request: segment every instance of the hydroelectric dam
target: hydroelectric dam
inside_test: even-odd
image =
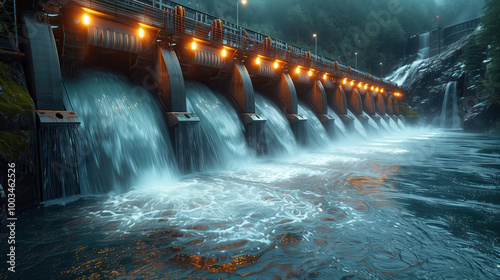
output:
[[[118,86],[108,85],[88,69],[105,68],[121,73],[142,86],[132,86],[120,78],[120,83],[139,94],[139,102],[150,102],[161,110],[179,169],[183,172],[199,171],[212,164],[208,158],[214,158],[223,163],[228,147],[217,147],[224,140],[202,136],[210,129],[221,129],[228,124],[218,123],[217,118],[232,117],[236,127],[243,125],[246,144],[249,150],[228,148],[256,154],[269,154],[273,151],[272,134],[263,131],[274,130],[265,108],[271,108],[286,119],[298,145],[314,145],[319,148],[325,143],[307,127],[320,122],[330,139],[338,136],[345,130],[368,129],[405,123],[399,112],[398,100],[403,94],[402,89],[381,78],[357,70],[288,43],[168,1],[48,1],[42,2],[40,9],[24,15],[24,29],[29,39],[24,43],[28,86],[36,105],[40,174],[36,197],[40,201],[69,196],[89,191],[81,170],[82,147],[91,147],[91,142],[103,135],[103,130],[114,128],[103,119],[94,121],[97,127],[79,128],[82,116],[96,114],[82,98],[97,90],[89,86],[98,82],[108,98],[98,98],[99,102],[108,102],[114,113],[128,115],[125,109],[130,109],[130,105],[120,102],[121,95],[111,96],[109,92],[117,90]],[[224,106],[209,116],[201,116],[207,112],[189,91],[197,91],[200,98],[206,102],[224,103],[236,114],[224,116]],[[100,133],[82,136],[77,131],[97,128]],[[104,151],[111,159],[124,150]],[[259,99],[270,104],[259,110]],[[212,90],[220,93],[221,97],[213,97]],[[97,185],[112,183],[105,180]],[[85,82],[77,79],[83,74]],[[155,163],[165,165],[164,159]],[[113,165],[111,160],[104,165]]]

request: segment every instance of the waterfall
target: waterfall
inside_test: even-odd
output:
[[[341,119],[336,112],[329,107],[328,108],[328,115],[333,116],[335,120],[336,132],[336,136],[340,134],[340,136],[345,137],[347,134],[347,129],[345,125]]]
[[[291,154],[298,151],[298,145],[293,134],[289,122],[285,116],[274,103],[260,94],[255,93],[255,99],[256,113],[262,114],[265,119],[267,120],[265,126],[267,146],[268,151],[270,155],[283,154]]]
[[[326,130],[323,125],[319,120],[314,112],[302,102],[299,100],[298,109],[298,113],[307,117],[306,142],[308,146],[313,147],[324,147],[331,142]]]
[[[365,138],[368,138],[367,130],[366,129],[356,116],[350,111],[352,110],[348,110],[348,116],[349,116],[353,119],[354,123],[354,128],[356,132],[360,135]]]
[[[430,46],[430,32],[426,32],[428,33],[420,34],[419,39],[419,44],[418,59],[424,59],[428,58],[429,54]]]
[[[401,129],[400,125],[399,127],[396,121],[391,117],[389,119],[389,125],[392,130],[393,131],[397,131],[401,130]]]
[[[384,128],[387,131],[391,131],[391,130],[388,123],[385,120],[382,116],[383,115],[377,112],[377,115],[381,118],[380,122],[380,126]]]
[[[79,137],[78,132],[78,125],[64,124],[66,125],[50,124],[40,124],[40,140],[39,144],[41,165],[42,191],[42,199],[46,201],[51,199],[71,197],[80,193],[80,176],[78,168],[81,154],[80,146],[78,141]]]
[[[443,128],[447,127],[447,121],[451,121],[450,126],[452,128],[461,128],[461,119],[458,113],[458,99],[457,94],[456,81],[452,81],[447,84],[444,96],[441,113],[439,118],[440,120],[440,127]],[[451,106],[451,119],[448,118],[449,113],[448,102],[450,98],[452,103]]]
[[[196,113],[200,119],[201,132],[201,143],[200,152],[196,160],[200,162],[201,170],[208,170],[223,167],[229,167],[247,160],[252,157],[245,138],[245,130],[236,111],[227,100],[218,94],[212,92],[210,88],[202,84],[194,82],[187,82],[186,87],[187,107],[188,111]]]
[[[375,120],[373,120],[373,119],[370,115],[363,111],[363,116],[367,117],[368,119],[368,124],[373,131],[379,131],[379,126]]]
[[[80,171],[81,194],[89,194],[102,193],[113,191],[121,193],[133,186],[159,183],[163,185],[170,180],[174,180],[177,172],[164,118],[161,110],[149,92],[142,87],[131,84],[124,76],[95,70],[82,71],[77,77],[66,78],[65,83],[70,103],[79,116],[81,121],[79,139],[82,145],[78,167]]]

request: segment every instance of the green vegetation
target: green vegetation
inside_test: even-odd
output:
[[[399,106],[400,112],[405,118],[409,119],[414,118],[420,118],[420,115],[412,110],[410,108],[406,102],[399,101]]]
[[[9,72],[9,66],[4,63],[0,62],[0,88],[1,86],[0,95],[0,114],[9,117],[11,117],[17,114],[21,114],[27,117],[31,117],[33,113],[33,109],[32,100],[26,88],[17,84],[12,78]]]
[[[0,156],[3,156],[7,161],[16,160],[20,160],[21,154],[27,150],[29,146],[29,141],[32,131],[0,131]]]
[[[19,121],[23,118],[28,119],[32,119],[33,111],[33,105],[32,100],[26,88],[19,85],[12,79],[8,65],[0,61],[0,121],[4,122]],[[7,160],[19,160],[22,153],[28,149],[30,136],[32,131],[17,130],[15,131],[0,131],[0,158],[2,157]]]
[[[440,15],[439,24],[444,26],[464,21],[479,16],[483,6],[484,0],[415,0],[411,1],[393,0],[384,1],[378,0],[316,0],[312,1],[296,0],[248,0],[245,6],[239,5],[239,22],[241,26],[245,27],[307,49],[314,51],[315,47],[315,42],[312,34],[317,33],[318,54],[354,66],[357,52],[358,69],[380,76],[380,62],[383,62],[383,75],[388,74],[391,70],[406,54],[406,48],[407,38],[413,35],[430,31],[436,23],[436,15]],[[177,0],[180,4],[209,13],[215,16],[229,21],[236,22],[236,0],[214,0],[210,1],[194,0]]]

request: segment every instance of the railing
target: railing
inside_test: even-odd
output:
[[[338,63],[338,68],[334,69],[333,66],[336,61],[322,56],[317,56],[304,49],[254,31],[249,29],[245,29],[230,22],[223,21],[223,31],[221,35],[212,26],[213,21],[221,20],[214,16],[185,7],[185,16],[181,17],[173,11],[175,7],[181,5],[173,1],[131,0],[72,0],[76,3],[84,7],[111,15],[133,19],[145,24],[159,28],[168,34],[188,35],[215,44],[223,44],[229,47],[245,52],[250,52],[273,59],[289,62],[308,68],[313,68],[317,71],[331,73],[337,76],[347,77],[364,82],[372,82],[390,84],[390,82],[354,69],[348,70],[347,66]],[[271,44],[264,44],[265,38],[270,38]],[[305,57],[308,52],[310,58]],[[151,6],[154,4],[159,7]]]

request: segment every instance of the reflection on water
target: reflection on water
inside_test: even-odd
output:
[[[336,143],[330,150],[306,154],[286,159],[264,160],[229,170],[188,176],[176,183],[158,188],[144,188],[113,196],[91,197],[63,205],[51,205],[23,212],[19,217],[18,239],[23,241],[23,246],[19,246],[19,270],[16,275],[28,279],[34,275],[39,279],[145,278],[170,279],[404,279],[457,279],[498,279],[500,275],[500,191],[500,143],[498,136],[436,131],[417,130],[375,139]]]

